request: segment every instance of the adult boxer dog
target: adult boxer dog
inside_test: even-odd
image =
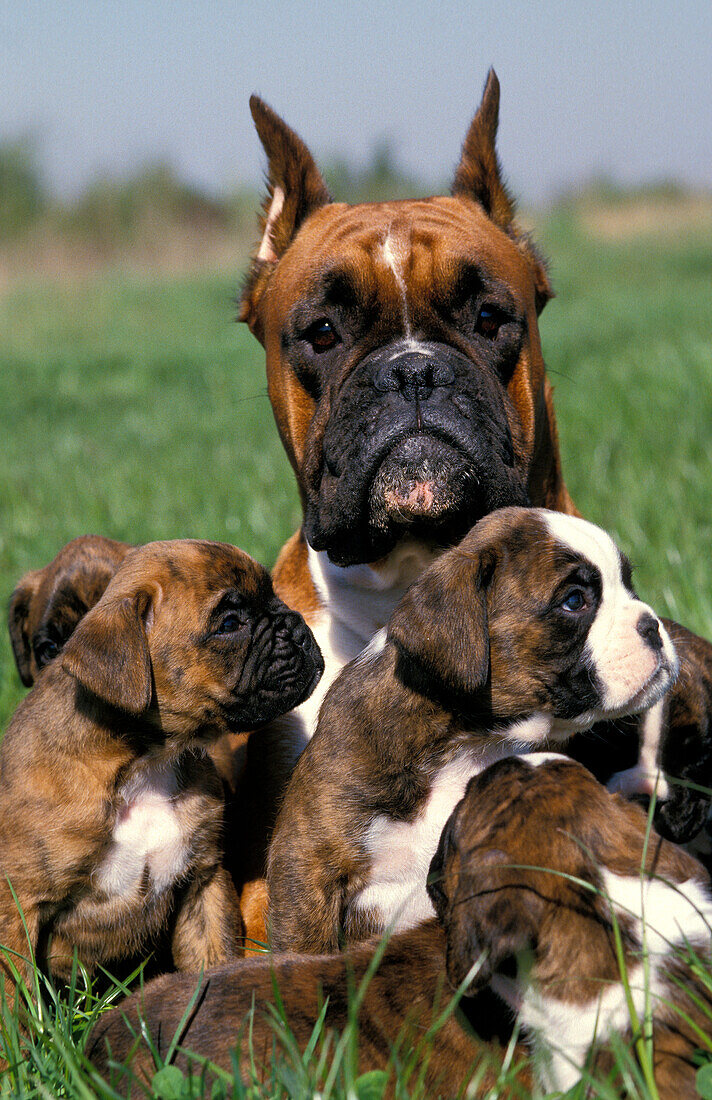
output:
[[[176,967],[188,969],[223,961],[241,950],[239,913],[234,888],[222,865],[223,788],[205,750],[229,730],[251,729],[298,704],[316,684],[323,665],[312,635],[300,617],[275,597],[266,570],[233,546],[196,540],[150,543],[127,554],[96,606],[81,620],[60,657],[48,666],[18,708],[4,736],[0,754],[0,972],[8,984],[28,953],[61,977],[66,975],[75,946],[86,966],[123,964],[153,948],[168,950]]]
[[[386,621],[408,584],[447,546],[458,540],[483,514],[504,505],[531,503],[567,512],[575,511],[562,479],[552,398],[540,347],[537,317],[552,293],[543,262],[515,220],[513,202],[502,182],[495,148],[500,84],[492,71],[465,141],[450,197],[351,206],[333,201],[303,141],[258,97],[250,99],[253,118],[268,158],[268,184],[261,238],[244,288],[240,317],[265,346],[269,392],[279,432],[296,475],[304,510],[304,526],[285,546],[274,569],[275,589],[310,622],[325,659],[325,678],[311,700],[266,744],[248,746],[249,783],[240,830],[251,863],[237,872],[248,881],[263,874],[264,851],[281,789],[314,726],[322,696],[343,664],[354,657]]]
[[[258,880],[263,873],[265,848],[283,786],[315,726],[319,705],[339,669],[357,654],[386,621],[403,592],[429,562],[494,507],[525,503],[576,514],[562,477],[553,404],[539,340],[538,317],[552,292],[542,259],[516,221],[513,202],[502,181],[495,145],[499,105],[499,82],[491,70],[478,111],[466,136],[449,197],[355,205],[333,202],[310,153],[299,137],[258,97],[250,100],[254,121],[268,159],[268,182],[261,236],[243,292],[240,316],[265,347],[269,393],[279,431],[296,476],[304,510],[304,526],[285,544],[274,571],[275,590],[308,619],[325,657],[326,671],[319,689],[285,724],[247,744],[239,833],[247,860],[234,869],[239,881]],[[243,897],[249,925],[252,901]],[[256,890],[257,909],[265,898]]]

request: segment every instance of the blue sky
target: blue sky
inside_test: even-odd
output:
[[[246,103],[256,89],[299,131],[322,161],[339,152],[362,163],[378,137],[391,137],[401,163],[418,178],[448,179],[491,63],[502,83],[500,154],[511,185],[525,198],[537,200],[595,173],[606,172],[627,183],[673,176],[696,186],[712,187],[712,4],[707,0],[526,3],[522,0],[365,3],[314,0],[310,3],[173,0],[0,0],[0,137],[31,130],[40,137],[49,178],[67,194],[101,171],[126,170],[143,160],[167,156],[188,179],[212,189],[259,178],[263,162]]]

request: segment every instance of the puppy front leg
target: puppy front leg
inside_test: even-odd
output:
[[[220,866],[207,881],[202,880],[189,888],[178,911],[172,941],[172,953],[175,966],[180,970],[194,970],[219,964],[243,954],[244,930],[238,899],[233,882],[224,868]]]

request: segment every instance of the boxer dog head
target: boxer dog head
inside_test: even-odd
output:
[[[307,147],[257,96],[250,99],[254,121],[268,157],[268,187],[261,238],[244,291],[240,316],[265,346],[269,391],[279,431],[298,478],[305,514],[304,529],[309,544],[341,565],[377,560],[406,535],[440,546],[454,543],[484,514],[503,505],[532,503],[573,510],[560,475],[555,426],[537,327],[537,316],[552,293],[542,261],[515,222],[513,203],[502,182],[495,148],[500,84],[490,71],[481,104],[466,137],[450,196],[350,206],[332,201]]]
[[[9,631],[16,664],[23,684],[28,687],[32,685],[40,671],[59,654],[81,619],[98,601],[130,547],[124,543],[100,536],[88,535],[73,539],[61,549],[54,559],[44,568],[30,571],[21,578],[12,595],[9,607]]]
[[[323,658],[305,621],[275,596],[268,573],[246,554],[226,544],[195,540],[149,543],[128,555],[97,605],[85,616],[67,644],[61,659],[63,667],[95,698],[176,736],[178,746],[197,733],[211,739],[227,731],[251,730],[298,705],[311,693],[323,670]]]
[[[407,591],[390,620],[387,637],[398,649],[397,675],[422,695],[444,699],[456,713],[486,715],[488,728],[510,741],[524,744],[566,740],[577,730],[589,729],[595,722],[641,711],[661,698],[674,679],[678,666],[675,650],[659,618],[633,591],[630,566],[606,532],[582,519],[542,509],[506,508],[484,517],[458,546],[443,554]]]

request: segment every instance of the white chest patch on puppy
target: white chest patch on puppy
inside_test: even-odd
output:
[[[187,868],[188,852],[175,803],[179,788],[173,767],[163,764],[151,764],[129,779],[119,793],[118,809],[110,847],[107,856],[94,873],[93,880],[97,887],[110,896],[128,898],[134,896],[147,885],[157,894],[170,887]]]
[[[446,821],[462,797],[471,778],[502,757],[514,755],[511,746],[490,744],[479,749],[468,749],[457,754],[439,773],[433,783],[427,800],[418,816],[410,822],[398,820],[384,814],[373,819],[366,832],[365,846],[372,860],[368,876],[369,882],[352,898],[349,908],[356,911],[367,910],[380,921],[382,928],[401,931],[433,916],[434,911],[426,889],[428,871]]]

